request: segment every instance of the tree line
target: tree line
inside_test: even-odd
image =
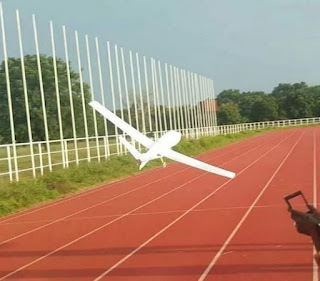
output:
[[[222,91],[218,96],[218,124],[229,124],[284,119],[289,119],[320,116],[320,86],[308,86],[305,82],[291,84],[279,84],[271,93],[259,92],[242,92],[232,89]],[[88,136],[95,136],[94,116],[93,111],[88,104],[91,99],[90,86],[84,82],[81,88],[80,74],[68,67],[65,61],[57,59],[57,78],[56,82],[53,60],[52,56],[40,55],[44,95],[49,136],[51,140],[60,139],[60,130],[58,114],[58,102],[55,88],[58,84],[61,110],[62,128],[63,137],[68,138],[79,137],[85,137],[85,119],[88,125]],[[140,107],[141,101],[137,100],[138,120],[136,117],[134,104],[132,100],[129,106],[117,110],[117,115],[127,120],[131,119],[133,125],[141,130],[144,119],[146,132],[158,130],[163,129],[166,123],[169,129],[170,113],[177,118],[175,125],[179,128],[187,128],[187,121],[192,119],[190,115],[194,114],[194,122],[202,116],[204,108],[198,105],[189,106],[187,111],[184,106],[169,109],[163,105],[155,107],[152,99],[153,93],[148,93],[151,100],[150,113],[151,118],[149,118],[147,109],[148,103],[143,99],[144,114]],[[32,135],[32,141],[38,141],[45,140],[45,132],[41,92],[39,84],[39,74],[36,55],[26,55],[23,60],[25,65],[26,86]],[[24,82],[20,58],[8,58],[13,117],[15,130],[15,137],[17,142],[29,142]],[[11,143],[10,108],[8,104],[8,93],[4,60],[0,65],[0,143]],[[105,135],[105,120],[97,113],[97,126],[99,135]],[[107,133],[112,136],[115,132],[115,127],[107,122]],[[85,103],[86,117],[83,113],[83,103]],[[69,106],[72,98],[73,107]],[[154,126],[157,119],[158,127]],[[75,122],[73,124],[73,113]]]
[[[60,59],[56,60],[57,75],[55,77],[55,69],[52,56],[40,55],[40,61],[43,85],[43,92],[45,104],[48,133],[50,140],[60,139],[60,131],[58,105],[59,102],[61,108],[62,132],[64,138],[85,137],[85,122],[87,122],[88,136],[95,136],[94,111],[88,104],[91,100],[90,86],[84,81],[81,88],[80,75],[70,67],[67,66],[66,62]],[[43,99],[39,82],[39,73],[36,55],[26,55],[23,60],[25,67],[25,71],[26,85],[24,86],[23,76],[21,62],[21,58],[9,58],[8,60],[13,117],[15,136],[16,141],[21,143],[29,142],[28,124],[26,106],[26,101],[29,107],[30,125],[33,141],[40,141],[45,140],[44,114],[42,105]],[[169,129],[169,109],[161,105],[155,107],[152,99],[153,93],[149,91],[149,97],[151,105],[149,109],[145,95],[142,101],[145,115],[140,107],[141,102],[137,96],[137,119],[136,117],[135,106],[132,97],[129,103],[129,107],[124,105],[122,109],[116,108],[116,114],[135,127],[139,124],[140,130],[145,128],[146,132],[165,129],[165,123]],[[6,76],[5,64],[3,60],[0,66],[0,144],[11,143],[10,109],[8,97],[8,90]],[[107,130],[108,135],[115,135],[115,127],[103,118],[100,114],[96,114],[97,129],[99,135],[105,135]],[[179,128],[186,128],[186,123],[182,118],[190,118],[185,111],[180,119]],[[173,114],[181,116],[182,107],[176,107],[170,111]],[[57,100],[56,89],[58,85],[59,95],[59,101]],[[85,104],[86,115],[83,114],[83,104]],[[25,99],[25,89],[27,93],[28,100]],[[152,120],[151,125],[148,119]]]
[[[266,93],[262,91],[252,92],[242,92],[239,90],[231,89],[222,91],[217,97],[218,105],[218,125],[243,123],[247,122],[270,121],[275,120],[294,119],[316,117],[320,117],[320,85],[314,86],[309,86],[304,82],[291,84],[289,83],[282,83],[275,87],[271,93]]]
[[[79,74],[71,69],[70,74],[70,79],[68,82],[67,65],[63,60],[57,59],[57,74],[61,109],[62,121],[68,125],[63,127],[63,133],[66,138],[72,138],[73,132],[69,92],[71,88],[74,111],[77,116],[75,120],[75,126],[77,132],[84,131],[84,115],[79,113],[82,112],[82,96],[80,88],[80,81]],[[39,75],[36,55],[26,55],[24,58],[26,85],[32,134],[34,141],[45,140],[45,135],[44,120],[42,106],[42,100],[39,81]],[[8,61],[12,106],[16,140],[19,142],[28,142],[28,137],[27,116],[26,111],[24,90],[21,62],[21,58],[9,58]],[[59,139],[59,130],[58,111],[56,93],[55,75],[54,71],[53,58],[45,55],[40,56],[43,85],[44,96],[46,107],[48,130],[51,139]],[[11,143],[11,137],[10,116],[6,78],[5,66],[3,61],[0,66],[0,143]],[[83,82],[83,93],[86,105],[90,100],[90,93],[89,86]],[[90,124],[92,121],[92,114],[88,116]]]

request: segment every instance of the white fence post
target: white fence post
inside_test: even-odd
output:
[[[156,140],[158,138],[159,128],[158,116],[157,103],[156,87],[155,76],[154,69],[153,58],[151,58],[150,62],[151,66],[151,70],[152,84],[153,96],[154,102],[153,100],[154,111],[155,129],[156,129],[155,136]]]
[[[191,132],[191,127],[190,110],[190,105],[188,96],[189,94],[187,82],[186,71],[184,70],[182,70],[183,85],[184,91],[184,103],[186,123],[187,125],[186,124],[187,132],[186,130],[187,137],[189,137]]]
[[[63,146],[64,151],[63,149],[65,161],[66,165],[66,167],[69,167],[69,162],[68,151],[67,140],[64,140],[63,144],[64,148]]]
[[[173,130],[173,126],[172,113],[170,93],[169,83],[169,79],[168,66],[166,62],[165,64],[165,70],[166,84],[167,96],[168,106],[169,120],[169,124],[170,130]],[[172,95],[172,92],[171,93]]]
[[[13,174],[12,170],[11,155],[10,146],[8,145],[6,146],[7,150],[7,156],[8,166],[8,170],[10,181],[11,183],[13,180]]]
[[[128,117],[128,121],[130,125],[132,125],[132,121],[131,110],[129,93],[128,86],[127,77],[127,73],[125,60],[123,48],[120,48],[121,58],[123,74],[123,78],[125,91],[126,98],[125,96],[126,102],[127,111]],[[119,70],[118,57],[117,46],[115,46],[116,60],[117,69],[118,77],[118,82],[119,96],[121,115],[123,119],[123,106],[121,90],[121,80]],[[132,140],[133,145],[134,144],[134,140]]]
[[[87,62],[89,74],[90,87],[91,97],[92,100],[95,100],[94,87],[92,73],[91,61],[90,48],[89,42],[88,35],[85,35],[86,46],[87,56]],[[98,135],[97,120],[96,115],[96,111],[92,108],[94,131],[96,143],[96,150],[98,162],[100,162],[100,152]]]
[[[91,161],[91,157],[89,140],[88,131],[87,118],[86,105],[85,100],[83,83],[82,66],[81,59],[79,42],[78,33],[79,32],[75,31],[76,51],[77,55],[78,67],[80,83],[80,89],[82,104],[83,119],[84,125],[85,140],[86,144],[87,156],[87,161],[89,162]]]
[[[197,109],[198,109],[197,104],[195,90],[194,73],[191,72],[190,76],[191,80],[192,95],[193,113],[194,119],[194,123],[195,135],[197,139],[199,136],[199,123]]]
[[[192,132],[192,136],[194,139],[195,135],[195,123],[194,114],[193,99],[192,95],[191,78],[190,73],[191,72],[187,71],[187,75],[188,91],[188,103],[190,119],[190,127]]]
[[[149,126],[149,130],[151,133],[152,129],[152,121],[151,114],[150,97],[149,86],[148,73],[147,68],[146,57],[144,56],[143,55],[144,72],[145,83],[147,99],[148,114]]]
[[[180,115],[179,97],[178,86],[177,74],[177,70],[176,67],[173,67],[174,78],[175,86],[175,94],[174,96],[176,108],[177,125],[177,129],[181,131],[182,133],[182,129],[183,129],[181,124]]]
[[[56,97],[58,117],[59,131],[60,141],[61,153],[63,168],[65,168],[65,159],[63,149],[63,137],[64,139],[63,131],[63,127],[61,110],[60,93],[58,76],[57,65],[56,56],[55,43],[55,39],[54,34],[53,25],[52,21],[50,21],[50,25],[51,43],[53,61],[54,75],[55,79],[55,83]],[[22,56],[20,60],[23,60]]]
[[[21,67],[23,86],[24,95],[25,101],[26,117],[27,121],[28,137],[31,156],[32,172],[34,179],[36,176],[35,161],[34,157],[33,140],[31,125],[30,111],[29,106],[29,100],[27,86],[25,68],[24,60],[23,47],[21,31],[20,17],[19,12],[17,9],[16,12],[17,25],[18,35],[19,47],[20,53]]]
[[[15,129],[13,115],[12,100],[11,93],[11,89],[9,72],[8,59],[6,43],[6,37],[5,32],[4,19],[2,3],[0,1],[0,11],[1,25],[2,37],[3,47],[4,61],[5,69],[6,83],[8,100],[9,114],[9,118],[11,133],[11,138],[13,150],[15,176],[16,180],[19,180],[18,166],[17,159],[16,142]]]
[[[40,169],[41,174],[42,176],[44,172],[43,161],[42,147],[41,142],[38,142],[38,155],[39,157]]]
[[[140,130],[140,126],[138,112],[137,104],[136,91],[135,77],[134,73],[133,62],[132,55],[132,51],[129,51],[130,68],[131,72],[131,81],[133,97],[134,107],[136,123],[136,128],[139,132]],[[141,150],[141,145],[142,144],[138,143],[139,150]]]
[[[177,76],[178,93],[179,107],[180,112],[181,128],[182,132],[184,132],[185,128],[185,122],[183,112],[183,106],[182,99],[181,94],[182,96],[181,88],[180,79],[179,70],[180,69],[176,68]]]
[[[115,50],[116,70],[117,75],[118,87],[118,93],[120,108],[120,115],[123,120],[124,118],[124,113],[122,95],[121,79],[120,72],[119,60],[118,53],[118,48],[116,44],[114,48]],[[126,75],[126,71],[124,63],[123,48],[120,48],[121,55],[122,59],[123,67],[123,74],[125,83],[125,87],[127,99],[127,107],[130,123],[131,126],[131,120],[130,107],[128,95]],[[120,154],[124,153],[123,152],[123,145],[119,143],[120,149]],[[125,137],[124,133],[123,132],[123,137]],[[133,145],[134,143],[132,139]],[[125,152],[127,152],[126,150],[125,148]]]
[[[77,166],[79,163],[79,156],[77,138],[77,134],[75,120],[75,116],[73,100],[72,88],[71,79],[70,66],[69,59],[69,55],[67,37],[66,30],[65,26],[62,27],[63,31],[63,36],[64,46],[66,65],[67,77],[68,89],[70,108],[71,116],[72,128],[74,143],[75,155],[75,159]],[[68,165],[68,160],[67,162],[67,167]]]
[[[100,94],[103,106],[106,106],[105,99],[104,89],[103,82],[101,64],[100,53],[99,42],[97,36],[95,39],[96,50],[97,62],[98,66],[99,78]],[[104,126],[105,138],[103,138],[104,147],[105,153],[105,159],[107,159],[110,154],[110,148],[108,134],[108,129],[107,122],[106,118],[103,118]],[[100,152],[100,148],[99,146],[99,150]]]
[[[42,72],[40,54],[38,39],[38,37],[37,28],[35,15],[32,15],[33,23],[33,27],[35,44],[37,60],[39,82],[41,97],[41,101],[43,114],[45,133],[46,144],[47,150],[48,160],[49,170],[52,171],[51,150],[49,140],[48,124],[47,119],[46,105],[44,89],[43,85]]]
[[[112,99],[113,111],[115,115],[116,113],[115,94],[114,89],[113,73],[111,55],[110,44],[108,40],[107,45],[108,62],[109,68],[110,88],[111,88]],[[117,155],[119,155],[119,144],[118,133],[118,129],[119,128],[115,127],[115,135],[116,139],[115,140],[117,152]]]
[[[158,76],[156,64],[156,60],[154,59],[152,59],[154,75],[155,83],[155,95],[157,111],[159,127],[158,133],[160,130],[160,136],[163,132],[163,128],[161,112],[160,97],[159,93]]]
[[[165,133],[168,129],[167,124],[166,112],[166,108],[164,98],[164,91],[163,87],[162,72],[161,63],[158,59],[158,64],[159,80],[160,85],[161,99],[163,115],[164,127],[164,128]]]
[[[145,114],[144,105],[142,89],[141,79],[140,66],[140,62],[138,53],[136,53],[136,66],[138,78],[139,94],[140,101],[141,113],[142,126],[144,134],[146,134],[146,127]]]
[[[174,129],[177,130],[178,128],[176,112],[176,108],[175,95],[175,88],[174,77],[173,68],[171,64],[169,67],[170,72],[171,90],[172,107],[173,121]]]

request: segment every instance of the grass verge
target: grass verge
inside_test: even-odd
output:
[[[101,162],[81,163],[77,166],[72,166],[67,169],[58,169],[54,171],[36,179],[27,179],[11,183],[5,183],[0,186],[0,217],[37,204],[66,196],[97,185],[105,182],[105,183],[139,173],[136,163],[131,155],[112,157],[110,160]],[[175,148],[176,151],[189,155],[196,155],[223,146],[266,132],[267,129],[252,131],[245,131],[237,134],[221,135],[213,137],[203,137],[199,139],[185,140],[181,141]],[[151,169],[161,165],[160,161],[156,160],[148,163],[146,169]]]

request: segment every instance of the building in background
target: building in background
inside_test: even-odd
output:
[[[217,101],[214,99],[206,99],[203,101],[199,102],[199,104],[201,108],[202,109],[207,112],[208,110],[208,112],[212,112],[216,113],[218,110]]]

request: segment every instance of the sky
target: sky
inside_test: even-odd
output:
[[[92,0],[88,1],[74,0],[2,0],[7,22],[11,20],[9,15],[14,15],[15,9],[19,9],[22,18],[28,18],[31,22],[31,15],[35,14],[40,25],[52,20],[56,26],[66,25],[68,29],[75,30],[83,34],[88,34],[139,53],[206,76],[214,79],[216,94],[226,89],[239,89],[243,91],[264,91],[269,92],[280,83],[292,83],[304,81],[310,85],[318,85],[320,76],[320,0],[314,0],[156,0]],[[10,26],[8,32],[10,38]]]

